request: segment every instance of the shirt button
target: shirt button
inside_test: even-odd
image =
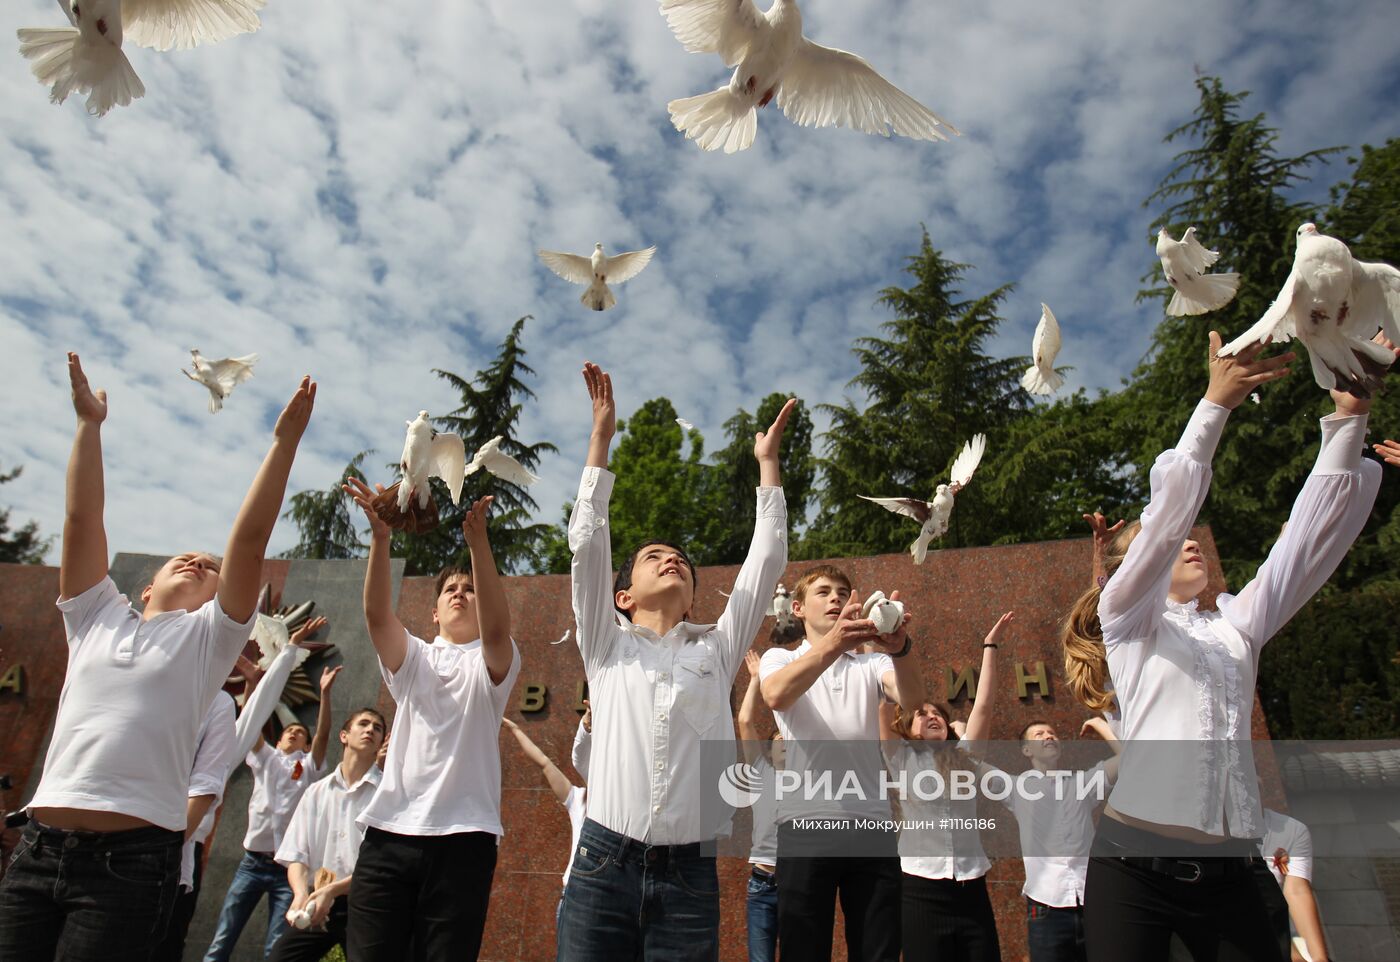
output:
[[[656,765],[657,770],[660,771],[664,769],[664,762],[658,761]]]
[[[656,805],[653,809],[654,813],[659,813],[661,808],[660,805]]]
[[[664,721],[666,717],[664,713],[657,713],[657,721]]]
[[[660,681],[667,681],[669,678],[669,674],[664,672],[660,673],[658,677]]]
[[[595,519],[595,527],[600,528],[604,526],[606,522],[603,518]]]

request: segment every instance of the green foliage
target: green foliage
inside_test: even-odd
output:
[[[365,555],[367,547],[359,538],[355,520],[359,510],[341,487],[351,478],[366,481],[362,469],[363,461],[370,451],[361,451],[350,460],[337,483],[325,491],[304,491],[291,496],[282,517],[295,522],[300,534],[299,544],[281,554],[281,558],[322,560],[359,558]]]
[[[407,575],[434,574],[449,564],[468,565],[469,555],[460,526],[471,503],[487,494],[494,495],[489,524],[492,550],[498,568],[505,573],[516,573],[538,556],[537,540],[546,534],[548,525],[527,523],[538,506],[526,488],[499,478],[483,470],[466,478],[458,505],[454,507],[445,486],[438,479],[432,482],[441,522],[434,531],[416,536],[396,531],[391,542],[391,555],[406,558],[405,571]],[[523,444],[515,434],[524,399],[535,397],[522,378],[535,372],[523,361],[527,353],[520,342],[527,315],[516,321],[492,364],[469,380],[447,371],[433,370],[461,393],[461,404],[448,415],[432,419],[440,430],[461,436],[469,457],[492,437],[501,436],[500,450],[535,472],[541,455],[558,450],[550,443]]]
[[[36,564],[43,564],[45,556],[52,545],[53,538],[39,538],[37,521],[31,520],[18,529],[11,532],[10,525],[10,508],[0,508],[0,562]],[[0,484],[8,483],[21,475],[23,467],[19,466],[8,472],[0,472]]]

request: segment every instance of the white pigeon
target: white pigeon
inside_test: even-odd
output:
[[[537,252],[539,257],[555,274],[569,282],[587,286],[579,301],[596,312],[614,307],[617,302],[607,283],[622,283],[633,278],[645,268],[657,250],[654,245],[642,250],[606,255],[601,242],[596,244],[591,257],[542,249]]]
[[[397,508],[401,514],[407,512],[410,498],[416,494],[418,509],[426,509],[430,496],[429,478],[436,477],[442,479],[448,488],[454,505],[459,503],[465,475],[466,461],[464,443],[458,435],[439,433],[432,428],[427,411],[420,411],[417,418],[408,422],[405,444],[400,463],[402,478],[397,491]]]
[[[883,592],[877,590],[868,597],[862,606],[862,617],[872,621],[878,634],[889,635],[902,624],[905,610],[902,602],[887,598]]]
[[[183,49],[257,30],[261,26],[257,13],[266,0],[57,0],[72,26],[52,28],[22,28],[17,32],[22,56],[32,61],[31,70],[39,82],[51,88],[51,101],[59,105],[73,92],[88,94],[86,107],[90,114],[101,117],[115,105],[128,105],[146,91],[122,49],[123,39],[158,50]]]
[[[481,446],[466,467],[465,472],[468,476],[483,468],[502,480],[521,486],[530,486],[540,479],[528,470],[513,457],[499,450],[503,436],[496,436]]]
[[[181,368],[181,372],[190,379],[204,385],[210,393],[209,410],[211,414],[221,411],[223,403],[235,386],[253,377],[252,366],[259,361],[259,355],[253,354],[241,357],[210,360],[202,357],[198,349],[191,349],[193,373]]]
[[[956,494],[969,482],[985,452],[986,438],[984,434],[977,434],[963,446],[952,465],[950,481],[937,486],[934,498],[929,502],[908,498],[887,498],[859,497],[878,504],[893,512],[912,518],[922,524],[919,535],[909,548],[915,564],[922,564],[925,559],[928,545],[933,539],[942,537],[947,530]]]
[[[689,432],[695,430],[694,424],[682,418],[677,417],[675,421],[685,432]]]
[[[1345,243],[1319,233],[1315,225],[1307,222],[1297,229],[1297,245],[1293,267],[1275,301],[1256,324],[1218,352],[1230,356],[1248,345],[1268,339],[1283,343],[1296,336],[1306,347],[1316,383],[1325,390],[1343,390],[1365,399],[1381,387],[1382,378],[1396,355],[1373,339],[1379,329],[1391,343],[1400,343],[1400,270],[1387,264],[1355,261]]]
[[[1180,241],[1172,240],[1165,227],[1159,231],[1156,250],[1167,280],[1175,292],[1166,312],[1170,316],[1197,315],[1220,309],[1234,298],[1240,283],[1239,274],[1234,272],[1210,274],[1204,272],[1219,259],[1219,253],[1205,248],[1196,237],[1194,226],[1187,228]]]
[[[921,140],[946,140],[960,131],[879,75],[867,61],[852,53],[816,44],[803,36],[801,15],[795,0],[775,0],[766,13],[760,13],[752,0],[661,0],[661,10],[677,39],[690,52],[719,54],[726,65],[737,68],[728,84],[710,93],[671,101],[667,106],[674,126],[705,150],[723,149],[728,154],[751,147],[756,134],[756,112],[776,97],[778,106],[796,125],[816,127],[841,126],[888,137],[890,133]]]
[[[1033,365],[1026,370],[1021,380],[1022,387],[1029,393],[1039,395],[1052,395],[1064,384],[1064,378],[1053,367],[1061,346],[1061,337],[1058,323],[1050,308],[1042,302],[1042,313],[1034,333],[1032,349]]]
[[[279,618],[258,612],[251,637],[259,649],[258,667],[264,670],[269,668],[276,656],[291,645],[289,627]],[[299,667],[311,654],[310,648],[298,648],[294,663]]]
[[[776,618],[776,628],[781,631],[790,627],[795,620],[792,610],[792,601],[789,593],[783,584],[779,583],[776,587],[774,597],[766,614]]]

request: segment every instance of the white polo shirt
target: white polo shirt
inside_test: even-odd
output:
[[[1082,905],[1090,850],[1095,830],[1093,814],[1099,800],[1093,796],[1078,800],[1072,786],[1077,775],[1059,776],[1031,771],[1019,776],[1026,789],[1013,791],[1007,801],[1017,820],[1023,854],[1023,863],[1026,879],[1022,895],[1051,907],[1076,907]],[[1092,778],[1105,767],[1101,763],[1088,770],[1083,779]],[[1058,797],[1054,783],[1058,777],[1066,781]],[[1041,794],[1039,799],[1027,797],[1033,793]]]
[[[186,840],[182,849],[180,886],[188,891],[193,888],[195,846],[207,839],[214,823],[214,813],[221,802],[228,776],[235,761],[236,736],[235,703],[226,691],[220,690],[205,715],[200,727],[194,766],[191,773],[188,790],[188,798],[213,795],[214,799],[196,829]]]
[[[576,786],[571,788],[563,804],[570,818],[571,830],[571,843],[569,860],[563,875],[563,885],[567,886],[574,856],[578,848],[582,825],[586,815],[586,797],[587,789],[583,786]]]
[[[1286,875],[1295,875],[1310,882],[1313,875],[1313,847],[1310,832],[1306,825],[1291,816],[1269,809],[1264,809],[1265,833],[1260,844],[1260,852],[1274,877],[1282,887]]]
[[[325,763],[318,767],[309,751],[285,752],[264,742],[248,753],[245,760],[253,775],[253,784],[248,807],[248,824],[243,847],[250,852],[275,853],[280,846],[285,832],[299,801],[312,783],[325,774]]]
[[[79,596],[56,603],[63,617],[69,648],[67,670],[39,787],[25,808],[67,808],[125,814],[173,831],[185,831],[189,782],[201,721],[251,634],[252,618],[240,624],[225,614],[216,597],[194,612],[179,610],[159,614],[144,622],[108,576]]]
[[[373,800],[359,817],[360,825],[414,837],[476,832],[504,835],[500,815],[501,772],[498,735],[506,704],[521,667],[520,653],[513,640],[511,666],[500,684],[492,683],[479,639],[459,646],[439,636],[430,644],[406,632],[407,648],[403,664],[392,674],[380,664],[383,677],[397,708],[382,780]]]
[[[381,781],[381,774],[377,765],[371,764],[365,773],[352,785],[347,782],[341,766],[337,765],[329,776],[318,781],[303,793],[274,857],[279,864],[286,865],[296,862],[306,865],[313,875],[322,868],[332,871],[338,880],[353,874],[364,831],[356,821],[372,799]]]
[[[800,817],[868,817],[886,819],[892,814],[888,800],[878,797],[883,761],[880,749],[879,706],[884,699],[883,678],[895,669],[888,653],[842,653],[787,710],[772,712],[786,741],[786,769],[811,773],[813,779],[830,770],[834,786],[840,786],[847,770],[854,771],[865,800],[850,796],[826,798],[807,799],[798,793],[787,793],[778,804],[778,821],[783,822]],[[762,655],[759,671],[760,679],[767,679],[812,649],[811,642],[805,639],[794,649],[771,648]]]

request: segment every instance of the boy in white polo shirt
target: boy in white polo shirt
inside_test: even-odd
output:
[[[878,634],[872,621],[861,617],[861,603],[847,574],[832,565],[819,565],[802,574],[792,593],[792,613],[803,625],[805,640],[793,650],[771,648],[760,661],[761,692],[785,738],[787,767],[819,777],[828,771],[837,787],[853,772],[865,798],[805,799],[786,796],[780,802],[777,859],[779,944],[785,957],[816,961],[831,958],[836,900],[842,902],[848,957],[853,962],[895,962],[900,956],[900,863],[895,832],[805,833],[793,824],[796,819],[813,818],[890,820],[891,804],[880,797],[879,785],[884,763],[880,748],[880,703],[890,700],[912,711],[923,702],[924,686],[916,665],[905,657],[912,646],[906,628],[910,614],[886,637]]]
[[[0,958],[7,960],[146,959],[164,934],[177,892],[190,778],[201,721],[249,637],[261,581],[261,561],[278,515],[297,446],[312,412],[316,386],[306,377],[275,424],[272,444],[240,508],[222,561],[202,552],[186,552],[164,563],[142,594],[145,609],[138,615],[110,580],[104,520],[105,499],[100,428],[108,412],[105,392],[91,390],[76,354],[69,354],[69,372],[78,424],[68,469],[59,599],[69,646],[67,671],[41,780],[27,807],[31,817],[0,887]]]
[[[303,724],[295,722],[284,727],[274,749],[259,735],[245,760],[253,776],[243,854],[225,897],[214,935],[203,962],[227,962],[247,922],[265,894],[268,899],[268,920],[264,942],[264,956],[270,955],[274,945],[287,928],[286,916],[293,898],[285,872],[274,857],[300,799],[312,782],[325,774],[325,761],[330,733],[331,689],[343,665],[324,671],[319,681],[320,697],[314,738]]]
[[[486,519],[490,495],[473,503],[462,524],[471,559],[471,572],[449,567],[438,575],[433,618],[439,634],[431,644],[408,633],[393,610],[388,528],[373,511],[369,486],[354,481],[346,489],[365,511],[372,531],[364,598],[366,620],[387,687],[398,706],[380,788],[358,821],[366,830],[349,897],[347,956],[357,962],[398,962],[411,943],[416,960],[477,959],[495,867],[501,826],[499,731],[506,703],[520,669],[520,654],[510,635],[510,613],[488,541]]]
[[[350,716],[340,730],[339,739],[343,747],[343,759],[330,776],[315,783],[302,796],[275,856],[278,863],[285,866],[294,897],[284,919],[293,923],[293,915],[313,903],[308,925],[285,929],[269,956],[272,962],[318,962],[336,945],[345,946],[347,898],[364,832],[356,820],[369,803],[382,777],[375,760],[386,733],[386,721],[377,710],[364,707]]]

